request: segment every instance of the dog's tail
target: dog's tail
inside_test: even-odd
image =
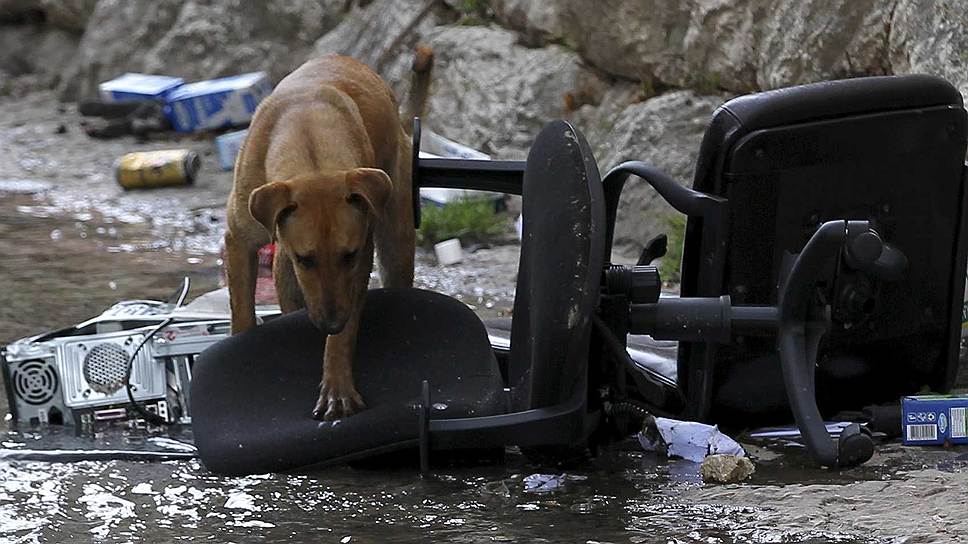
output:
[[[406,104],[404,108],[404,113],[401,120],[404,128],[408,134],[412,131],[412,118],[424,116],[430,92],[434,55],[433,49],[428,45],[419,43],[416,47],[411,72],[411,82]]]

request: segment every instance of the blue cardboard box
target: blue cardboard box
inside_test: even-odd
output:
[[[902,427],[904,444],[913,445],[968,444],[968,423],[966,423],[966,412],[968,412],[968,396],[948,395],[924,395],[922,396],[907,396],[902,399]]]
[[[183,85],[168,95],[165,111],[176,131],[183,132],[191,132],[248,125],[259,103],[271,92],[272,88],[265,73],[255,72],[234,76],[197,82]]]
[[[184,82],[183,78],[135,73],[127,73],[117,78],[99,84],[99,92],[103,101],[112,103],[137,100],[166,100],[172,92],[182,86]]]
[[[248,130],[243,130],[226,133],[215,138],[215,144],[220,168],[224,171],[234,170],[235,161],[241,146],[247,136]]]

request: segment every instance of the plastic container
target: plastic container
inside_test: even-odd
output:
[[[435,253],[439,264],[443,266],[449,266],[461,262],[463,257],[463,251],[459,239],[454,238],[440,242],[434,245]]]
[[[230,171],[234,169],[235,162],[241,146],[247,136],[248,130],[243,130],[226,133],[215,138],[215,144],[217,152],[219,165],[223,171]]]

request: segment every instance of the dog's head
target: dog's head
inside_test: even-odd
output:
[[[264,226],[292,260],[298,282],[303,294],[311,320],[319,329],[328,334],[337,334],[343,330],[358,296],[368,287],[370,233],[374,222],[382,219],[383,210],[392,188],[391,180],[381,169],[359,168],[354,170],[317,173],[269,183],[253,191],[249,201],[249,211],[256,220]]]

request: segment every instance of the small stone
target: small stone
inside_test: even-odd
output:
[[[746,479],[755,472],[755,468],[752,462],[746,457],[718,454],[706,457],[702,463],[700,470],[703,481],[707,483],[738,483]]]

